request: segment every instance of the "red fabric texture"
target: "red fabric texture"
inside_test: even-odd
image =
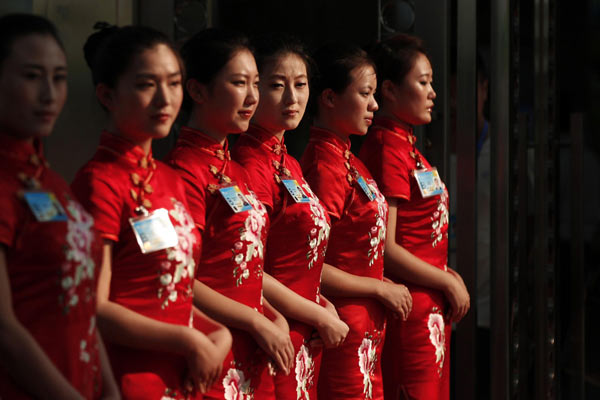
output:
[[[372,172],[385,197],[398,199],[396,229],[396,242],[416,256],[440,269],[446,270],[448,241],[448,193],[445,188],[442,194],[426,198],[422,197],[417,182],[412,173],[417,167],[417,159],[427,168],[432,167],[414,145],[416,140],[410,128],[390,119],[380,117],[375,119],[361,150],[361,158]],[[387,335],[383,357],[385,396],[390,398],[429,399],[449,399],[450,336],[452,324],[444,319],[448,306],[443,292],[420,286],[405,283],[413,297],[413,308],[407,321],[389,319]]]
[[[3,189],[0,195],[0,243],[4,246],[13,310],[18,320],[33,337],[58,370],[87,399],[98,398],[102,391],[95,321],[96,283],[100,259],[100,243],[94,230],[94,220],[73,197],[67,183],[49,168],[43,156],[40,143],[36,140],[33,144],[0,133],[0,180]],[[38,222],[23,197],[22,191],[31,189],[52,192],[66,212],[68,221]],[[0,398],[11,399],[31,399],[25,388],[19,387],[3,370],[0,374]],[[33,178],[38,182],[37,189],[30,187],[24,181],[24,177]]]
[[[249,189],[249,179],[243,167],[231,160],[227,147],[199,131],[183,126],[175,147],[167,157],[168,162],[178,171],[183,178],[189,198],[193,198],[192,215],[202,230],[203,247],[197,279],[229,298],[253,308],[262,313],[262,284],[264,260],[264,248],[268,223],[268,216],[265,208]],[[222,378],[204,398],[231,398],[236,390],[242,394],[253,394],[256,399],[273,399],[273,380],[269,373],[267,355],[258,346],[249,333],[232,328],[233,342],[232,351],[225,361]],[[217,189],[234,184],[237,186],[252,206],[251,210],[235,213]]]
[[[112,274],[110,289],[110,300],[145,316],[164,322],[191,327],[193,322],[192,305],[192,285],[200,252],[200,236],[188,211],[183,183],[175,171],[148,155],[139,147],[119,136],[103,131],[98,149],[93,157],[77,174],[72,185],[73,192],[96,219],[98,229],[103,237],[113,241]],[[178,399],[201,398],[198,394],[186,392],[183,387],[186,370],[186,360],[181,356],[159,351],[148,351],[107,342],[107,350],[124,399],[145,399],[166,397]],[[141,252],[128,218],[140,216],[136,209],[142,203],[149,212],[162,208],[166,209],[180,241],[177,246],[145,254]]]
[[[258,198],[267,206],[271,223],[268,234],[265,258],[265,270],[293,291],[314,302],[319,303],[319,294],[321,273],[330,231],[329,216],[304,179],[299,163],[287,153],[285,146],[279,139],[255,125],[251,125],[248,131],[238,139],[232,153],[233,158],[245,167]],[[321,352],[321,348],[314,348],[308,345],[315,328],[298,321],[290,320],[290,335],[296,353],[295,367],[289,375],[277,374],[275,378],[276,398],[281,399],[297,398],[302,399],[315,399],[317,395],[317,383]],[[296,203],[281,181],[285,179],[296,180],[311,202]]]
[[[360,161],[351,154],[349,141],[345,141],[332,132],[313,127],[310,133],[310,140],[301,161],[305,178],[330,215],[332,227],[325,262],[352,274],[379,279],[383,278],[383,255],[388,208],[384,198],[379,191],[369,172]],[[341,318],[349,325],[350,331],[343,344],[339,348],[323,350],[321,369],[318,387],[319,398],[327,399],[383,399],[383,392],[380,359],[385,333],[385,312],[383,306],[375,299],[347,298],[331,298]],[[358,176],[363,177],[375,198],[371,201],[358,183]]]

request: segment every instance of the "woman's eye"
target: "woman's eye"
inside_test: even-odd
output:
[[[177,81],[173,81],[168,84],[172,87],[177,87],[181,86],[181,80],[175,80]]]
[[[65,74],[59,74],[55,75],[54,78],[53,78],[55,82],[61,82],[66,81],[67,77],[67,75]]]
[[[245,81],[243,80],[237,80],[232,83],[236,86],[243,86],[245,85]]]
[[[38,78],[42,76],[41,75],[39,72],[32,71],[28,71],[23,74],[23,75],[25,79],[29,80],[33,80]]]
[[[272,88],[279,89],[284,87],[285,86],[281,83],[277,82],[276,83],[272,83],[271,86]]]
[[[305,87],[307,86],[307,82],[297,82],[296,85],[296,87],[300,88]]]
[[[140,89],[146,89],[151,87],[154,86],[153,82],[147,81],[145,82],[140,82],[136,83],[136,87]]]

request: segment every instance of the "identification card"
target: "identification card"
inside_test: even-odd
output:
[[[26,191],[24,194],[24,198],[38,222],[67,221],[67,216],[65,210],[53,193],[42,191]]]
[[[286,179],[281,181],[289,193],[292,197],[296,203],[305,203],[310,202],[310,198],[306,195],[304,191],[297,181],[298,180],[292,179]]]
[[[141,251],[146,254],[178,245],[178,237],[169,217],[168,211],[163,208],[152,211],[147,215],[131,218],[129,220]]]
[[[357,179],[358,184],[369,199],[371,201],[375,200],[375,196],[365,180],[360,174]]]
[[[426,198],[442,194],[444,188],[438,172],[436,167],[430,169],[423,169],[414,171],[414,175],[416,179],[421,193],[423,198]]]
[[[234,186],[229,186],[220,188],[219,191],[228,204],[235,213],[251,210],[252,206],[248,201],[237,185],[232,185]]]

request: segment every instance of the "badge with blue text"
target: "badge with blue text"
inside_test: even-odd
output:
[[[435,168],[416,170],[414,171],[414,175],[419,187],[421,193],[423,198],[426,198],[442,194],[444,189],[443,185],[438,173],[437,168],[433,167]]]
[[[67,221],[67,216],[65,210],[56,197],[52,192],[38,191],[27,191],[23,193],[24,198],[37,221],[42,222]]]
[[[228,204],[235,213],[251,210],[252,206],[248,201],[237,185],[230,186],[219,188],[219,191]]]
[[[146,254],[176,246],[178,243],[178,236],[169,217],[168,211],[163,208],[150,212],[146,212],[145,215],[129,219],[137,241],[142,253]]]
[[[369,199],[371,201],[375,200],[375,196],[365,180],[360,174],[357,179],[358,184]]]
[[[293,179],[283,179],[282,182],[289,193],[296,203],[305,203],[310,202],[310,199],[299,184],[297,180]]]

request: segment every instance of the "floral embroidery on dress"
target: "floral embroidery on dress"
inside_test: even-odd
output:
[[[304,181],[302,187],[310,200],[309,204],[311,211],[311,215],[315,227],[309,232],[308,239],[309,250],[307,253],[308,269],[311,269],[320,256],[324,257],[326,252],[328,239],[330,232],[330,225],[327,219],[327,215],[322,205],[307,183]],[[320,249],[322,243],[326,244]]]
[[[429,315],[428,324],[428,328],[430,332],[429,339],[435,349],[436,363],[438,363],[438,373],[441,378],[445,354],[445,324],[443,316],[438,308],[434,307]]]
[[[185,208],[182,203],[172,198],[173,208],[169,212],[170,216],[178,223],[174,228],[178,237],[178,244],[166,250],[168,261],[161,262],[161,270],[159,279],[162,286],[158,291],[158,297],[161,298],[165,297],[161,306],[164,310],[171,302],[177,301],[178,293],[176,286],[182,279],[187,279],[188,282],[185,295],[191,296],[192,290],[191,284],[193,280],[195,268],[194,249],[197,239],[193,233],[196,228],[192,218]],[[175,264],[174,272],[172,267]]]
[[[308,390],[313,386],[314,370],[314,363],[312,357],[309,352],[307,347],[303,344],[300,348],[296,356],[295,373],[297,385],[297,400],[303,399],[310,400],[309,394]]]
[[[375,373],[375,368],[378,361],[377,352],[377,347],[381,340],[382,333],[376,330],[374,334],[369,334],[367,331],[358,350],[358,356],[359,360],[358,363],[360,371],[363,375],[363,394],[365,395],[365,399],[372,399],[372,383],[371,378]]]
[[[375,225],[371,227],[369,231],[370,245],[370,249],[368,250],[369,266],[372,266],[379,257],[383,257],[385,246],[385,240],[387,228],[388,208],[385,198],[378,189],[376,184],[371,179],[368,184],[371,191],[375,196],[375,200],[377,203],[377,212],[375,215]]]
[[[224,396],[225,400],[250,400],[254,398],[253,394],[253,390],[250,385],[251,381],[250,379],[245,379],[244,371],[234,368],[230,368],[227,373],[222,382],[224,389]]]
[[[449,223],[448,200],[448,193],[446,188],[444,187],[443,191],[440,195],[438,201],[438,205],[436,210],[431,217],[432,225],[433,232],[431,233],[432,243],[432,247],[436,247],[443,239],[442,228]]]
[[[163,396],[159,399],[162,400],[184,400],[189,398],[189,396],[179,394],[179,392],[175,389],[173,389],[166,387]]]
[[[91,246],[94,239],[92,228],[94,221],[93,217],[83,209],[79,203],[69,200],[67,206],[69,217],[67,223],[67,229],[65,253],[66,262],[62,265],[61,278],[61,284],[63,291],[59,298],[59,302],[62,304],[64,313],[68,313],[70,309],[78,304],[80,299],[77,293],[77,289],[82,282],[94,279],[95,264],[90,254],[91,250]]]
[[[252,209],[248,211],[244,225],[240,230],[240,240],[235,242],[233,248],[231,249],[236,266],[233,271],[233,276],[236,280],[236,286],[240,286],[250,275],[247,264],[257,257],[263,259],[264,244],[262,239],[263,231],[266,225],[266,210],[262,203],[257,200],[251,191],[249,194],[244,196],[252,206]]]

